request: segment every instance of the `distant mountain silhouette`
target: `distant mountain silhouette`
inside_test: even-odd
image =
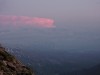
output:
[[[100,64],[97,65],[88,69],[86,69],[79,71],[66,74],[68,75],[100,75]]]
[[[35,73],[29,68],[24,65],[12,55],[7,52],[5,48],[1,46],[1,43],[0,46],[0,75],[35,75]]]
[[[86,75],[100,75],[100,64],[98,65],[97,65],[84,71],[82,72]]]

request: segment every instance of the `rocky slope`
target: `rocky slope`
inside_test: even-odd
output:
[[[35,75],[34,71],[33,73],[32,70],[24,65],[12,55],[7,52],[6,53],[6,49],[0,45],[0,75]]]

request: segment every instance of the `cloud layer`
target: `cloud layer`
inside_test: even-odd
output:
[[[14,16],[4,15],[0,15],[0,24],[5,25],[12,25],[17,26],[24,25],[28,25],[40,27],[45,27],[50,28],[55,27],[54,24],[54,20],[53,19],[43,18],[35,17],[21,16]]]

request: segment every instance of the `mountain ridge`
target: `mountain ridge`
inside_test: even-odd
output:
[[[0,75],[35,75],[35,71],[34,73],[29,67],[27,67],[18,60],[17,61],[16,57],[7,52],[5,48],[0,44]]]

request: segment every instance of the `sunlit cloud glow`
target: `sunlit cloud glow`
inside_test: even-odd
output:
[[[53,19],[43,18],[35,17],[21,16],[12,16],[4,15],[0,15],[0,24],[5,25],[12,25],[16,26],[21,25],[28,25],[40,27],[45,27],[50,28],[55,27],[54,24],[54,20]]]

